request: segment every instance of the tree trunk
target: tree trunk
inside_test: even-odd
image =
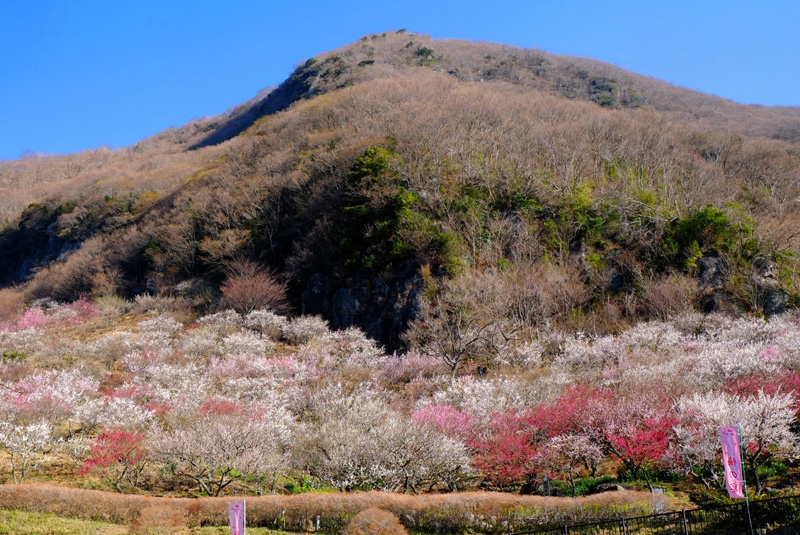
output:
[[[649,477],[647,469],[644,466],[642,469],[642,473],[646,482],[648,486],[648,488],[651,493],[653,492],[653,487]]]
[[[572,493],[572,497],[576,497],[576,488],[575,484],[573,471],[571,467],[568,472]]]
[[[760,495],[762,491],[762,483],[757,473],[755,461],[755,457],[751,457],[748,464],[749,464],[751,469],[752,477],[755,481],[756,487],[756,495]]]
[[[454,362],[451,367],[450,386],[452,387],[454,383],[454,381],[458,367],[460,363],[459,359],[458,361]]]

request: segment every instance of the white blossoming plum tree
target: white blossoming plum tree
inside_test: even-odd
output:
[[[206,495],[217,496],[239,476],[265,476],[284,469],[285,452],[287,451],[291,432],[286,414],[282,410],[261,411],[240,409],[240,411],[215,411],[168,419],[167,426],[156,430],[150,435],[148,445],[156,460],[169,468],[173,474],[193,480]]]
[[[11,470],[14,482],[18,484],[23,482],[28,473],[43,463],[45,454],[52,450],[57,442],[53,435],[53,427],[46,421],[42,420],[34,423],[14,423],[6,421],[0,422],[0,446],[6,449],[9,453]]]

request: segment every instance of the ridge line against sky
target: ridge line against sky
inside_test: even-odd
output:
[[[88,0],[30,0],[6,3],[0,10],[0,66],[5,81],[0,86],[0,160],[17,158],[27,152],[68,153],[101,146],[122,147],[194,118],[219,114],[254,97],[261,89],[281,83],[299,62],[350,43],[365,35],[403,28],[435,37],[493,42],[604,61],[634,72],[745,104],[800,106],[800,34],[795,27],[800,19],[800,3],[794,0],[674,2],[612,0],[438,1],[407,0],[403,2],[297,0],[291,3],[270,1],[144,0],[131,4]]]

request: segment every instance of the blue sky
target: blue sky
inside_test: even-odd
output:
[[[800,3],[796,0],[669,0],[605,0],[436,1],[402,0],[398,2],[331,0],[258,1],[254,0],[139,0],[132,2],[85,0],[6,0],[0,10],[0,159],[18,158],[25,152],[64,153],[102,146],[123,147],[169,127],[182,125],[193,118],[217,114],[253,97],[260,89],[280,83],[298,62],[356,40],[362,36],[400,28],[437,37],[496,42],[603,60],[627,69],[740,102],[800,106]]]

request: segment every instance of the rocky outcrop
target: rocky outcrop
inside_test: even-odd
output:
[[[750,280],[758,308],[767,316],[778,314],[785,312],[788,298],[787,294],[780,286],[778,265],[767,257],[757,257],[751,265],[751,271]]]
[[[324,315],[329,307],[330,293],[330,283],[328,277],[320,273],[316,273],[310,277],[305,290],[301,297],[301,313],[305,315]]]
[[[780,314],[786,311],[788,296],[786,292],[780,285],[778,265],[767,257],[760,256],[753,259],[750,265],[749,288],[749,295],[750,303],[739,303],[740,306],[760,312],[767,316]],[[731,306],[733,299],[724,289],[727,273],[725,262],[719,255],[709,254],[698,260],[698,284],[699,294],[698,307],[701,311],[709,313],[718,311]]]
[[[722,302],[722,291],[724,284],[724,278],[725,272],[723,259],[718,256],[714,255],[708,255],[699,259],[697,263],[699,271],[698,280],[699,297],[698,302],[698,308],[703,312],[710,313],[720,309]]]
[[[0,284],[7,285],[22,283],[26,280],[37,270],[57,260],[64,258],[81,247],[81,241],[62,236],[55,222],[62,212],[59,208],[54,208],[44,205],[31,205],[23,214],[16,227],[9,227],[0,232]]]
[[[354,278],[335,291],[330,299],[330,284],[327,276],[317,273],[310,278],[302,295],[302,310],[304,314],[318,314],[328,319],[331,328],[339,330],[354,326],[359,327],[371,338],[379,341],[389,352],[401,346],[401,336],[415,316],[417,308],[417,301],[423,288],[423,282],[419,272],[419,266],[412,263],[390,281],[380,277],[369,279]]]

